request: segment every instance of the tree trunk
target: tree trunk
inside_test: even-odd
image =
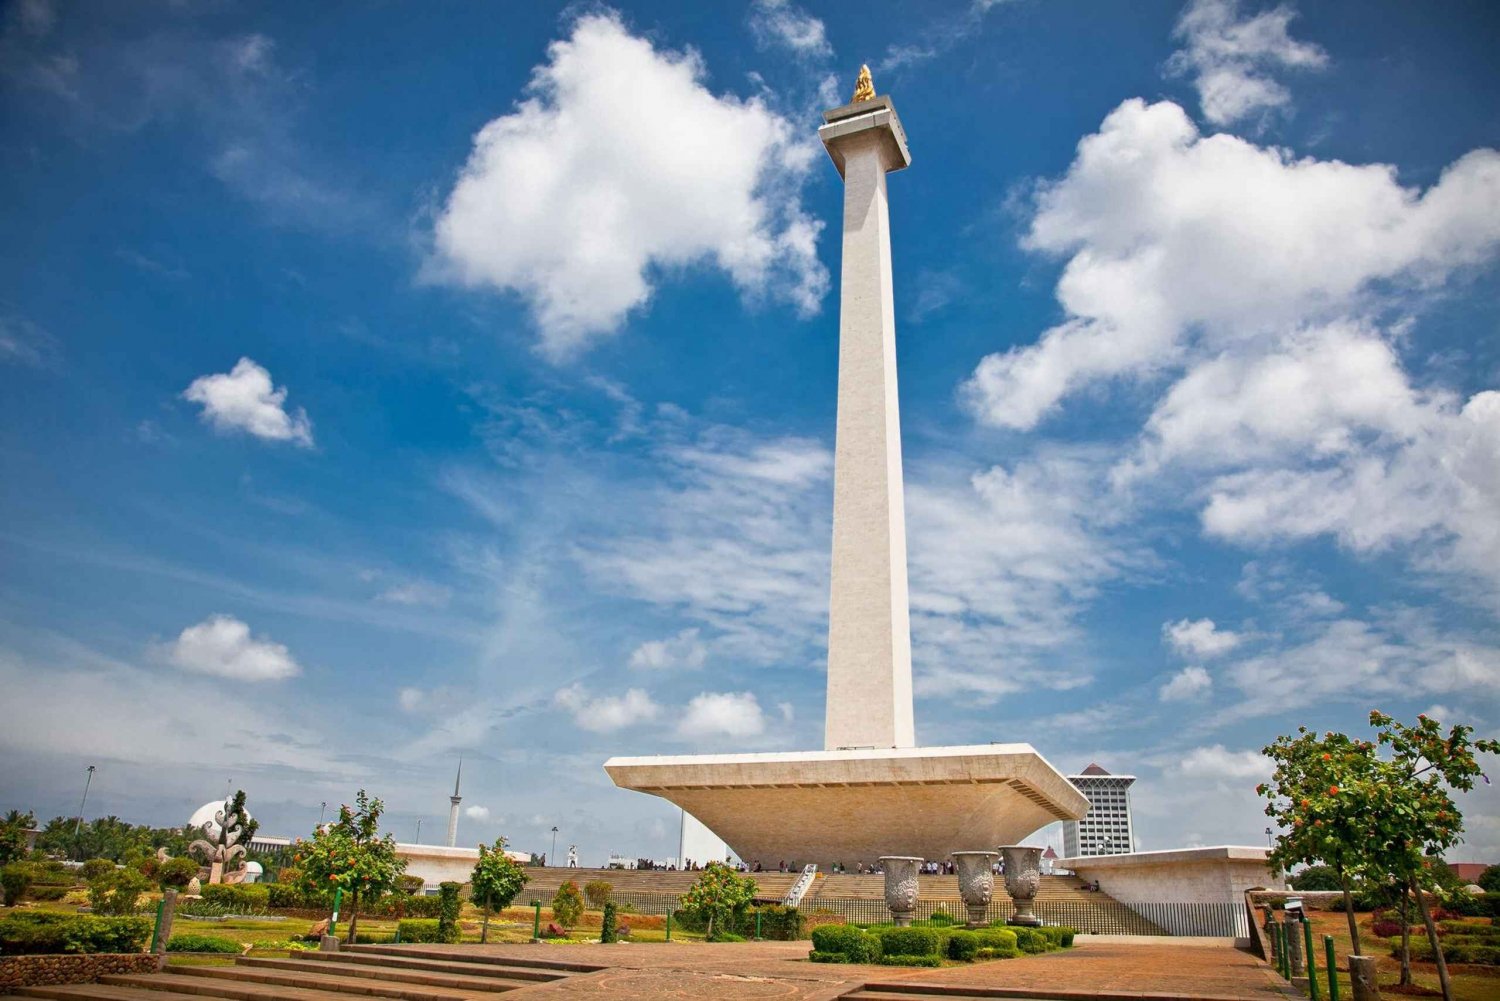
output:
[[[356,943],[359,894],[356,889],[351,896],[351,913],[348,937],[348,944],[352,945]]]
[[[1351,937],[1352,951],[1354,955],[1362,955],[1356,917],[1347,877],[1344,871],[1340,869],[1338,874],[1341,885],[1346,916]]]
[[[1444,1001],[1454,1001],[1448,971],[1436,927],[1425,899],[1415,880],[1410,878],[1409,885],[1416,897],[1418,908],[1422,916],[1434,954]]]
[[[491,907],[491,902],[488,893],[485,898],[481,934],[481,944],[487,944],[487,933]]]
[[[1401,967],[1399,984],[1404,986],[1413,984],[1410,960],[1410,931],[1409,927],[1410,909],[1410,899],[1407,887],[1403,884],[1400,888],[1400,918],[1402,926],[1401,935],[1401,952],[1400,959]]]

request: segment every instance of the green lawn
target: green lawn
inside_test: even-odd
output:
[[[1333,935],[1339,969],[1340,998],[1345,999],[1352,997],[1352,987],[1347,972],[1347,957],[1352,951],[1346,915],[1335,912],[1310,912],[1315,944],[1317,972],[1320,983],[1322,1001],[1327,1001],[1327,982],[1324,935]],[[1500,968],[1464,966],[1449,968],[1455,1001],[1492,1001],[1500,996]],[[1380,985],[1383,990],[1399,983],[1400,961],[1391,956],[1385,941],[1369,934],[1370,914],[1359,914],[1358,921],[1364,954],[1377,956]],[[1439,982],[1434,963],[1412,961],[1413,980],[1419,987],[1429,989],[1435,997],[1439,995]]]

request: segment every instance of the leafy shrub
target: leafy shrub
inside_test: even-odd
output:
[[[617,919],[615,905],[611,902],[604,902],[600,938],[601,943],[612,943],[618,941],[617,930]]]
[[[1401,934],[1402,926],[1399,921],[1381,919],[1371,923],[1371,933],[1375,936],[1381,938],[1390,938]]]
[[[4,902],[11,906],[19,904],[30,888],[36,876],[36,869],[28,862],[13,862],[0,869],[0,886],[4,892]]]
[[[398,878],[397,883],[398,892],[408,895],[420,894],[425,886],[425,880],[422,876],[402,873]]]
[[[184,889],[196,877],[199,870],[197,863],[192,858],[178,857],[169,859],[158,867],[156,876],[158,884],[164,888]]]
[[[569,879],[559,887],[552,901],[552,909],[554,917],[558,923],[565,927],[572,927],[577,925],[584,911],[584,901],[577,883]]]
[[[61,900],[73,889],[67,886],[47,885],[36,885],[31,887],[27,895],[33,900],[41,902],[53,902]]]
[[[939,956],[941,952],[941,937],[934,929],[917,927],[892,927],[879,929],[877,933],[880,939],[882,956]]]
[[[814,954],[819,953],[844,955],[844,962],[871,963],[880,956],[883,942],[875,935],[851,925],[824,925],[812,930],[812,941]]]
[[[129,953],[142,951],[151,931],[151,922],[143,918],[129,917],[100,917],[92,915],[73,915],[48,912],[22,911],[0,918],[0,954],[95,953]]]
[[[988,928],[977,931],[981,953],[990,953],[979,957],[988,959],[999,958],[1011,958],[1020,954],[1015,932],[1007,928]]]
[[[238,954],[242,951],[241,945],[233,940],[227,938],[201,934],[185,933],[175,935],[167,942],[166,949],[170,952],[192,952]]]
[[[941,959],[938,955],[918,954],[910,954],[908,955],[883,955],[875,961],[880,965],[888,966],[929,967],[935,968],[941,966]]]
[[[843,953],[833,952],[825,952],[817,950],[812,950],[809,955],[810,961],[821,963],[848,963],[852,962],[851,958],[847,955]]]
[[[974,960],[981,946],[979,936],[971,931],[958,930],[953,932],[948,938],[947,947],[947,954],[950,959],[967,962]]]
[[[1044,926],[1036,930],[1046,937],[1051,945],[1055,948],[1067,948],[1071,946],[1077,933],[1074,928],[1063,926]]]
[[[112,873],[117,869],[113,861],[101,858],[93,858],[84,862],[79,870],[84,880],[90,882],[105,874]]]
[[[1291,885],[1299,892],[1317,891],[1337,891],[1343,888],[1336,871],[1332,867],[1325,865],[1312,865],[1291,876]]]
[[[957,923],[953,915],[940,908],[932,913],[927,922],[930,926],[941,927],[950,927]]]
[[[731,929],[741,934],[750,934],[756,929],[756,914],[760,916],[760,934],[763,939],[778,941],[794,941],[802,939],[806,936],[805,923],[797,908],[778,905],[765,905],[748,911],[739,926]]]
[[[398,933],[402,943],[438,943],[443,941],[439,927],[440,922],[436,919],[403,919],[398,922]]]
[[[132,915],[136,912],[139,898],[150,885],[148,879],[135,870],[111,868],[109,872],[99,875],[89,883],[90,907],[94,914],[112,916]]]
[[[460,897],[461,883],[445,881],[439,884],[439,941],[446,943],[457,943],[461,936],[458,922],[462,905]]]
[[[600,909],[612,898],[613,888],[612,884],[605,880],[589,880],[583,887],[583,892],[590,908]]]
[[[1500,944],[1469,936],[1449,936],[1441,940],[1444,959],[1451,963],[1464,963],[1500,966]],[[1412,958],[1432,961],[1434,957],[1431,944],[1427,939],[1413,937],[1411,950]],[[1392,955],[1399,955],[1399,939],[1392,943]]]
[[[1017,945],[1021,951],[1030,954],[1041,954],[1054,947],[1048,936],[1042,933],[1039,929],[1021,926],[1013,929],[1017,939]]]
[[[247,914],[262,913],[269,905],[270,890],[268,885],[256,884],[208,884],[201,887],[201,894],[204,900],[243,909],[233,912]]]

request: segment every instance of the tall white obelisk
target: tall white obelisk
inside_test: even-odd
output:
[[[445,843],[447,847],[456,847],[457,830],[461,800],[460,787],[462,762],[460,757],[455,783],[454,793],[450,798],[450,812]]]
[[[875,97],[867,68],[863,66],[852,103],[826,113],[819,135],[845,182],[842,257],[840,333],[825,747],[913,747],[914,736],[904,502],[886,175],[910,164],[904,133],[889,97]]]

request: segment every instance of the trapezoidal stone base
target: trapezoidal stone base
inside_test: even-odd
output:
[[[782,861],[830,867],[835,861],[849,868],[895,854],[940,860],[953,851],[992,850],[995,845],[1015,844],[1051,822],[1082,819],[1090,802],[1029,744],[992,744],[971,746],[612,758],[603,766],[618,787],[656,795],[683,808],[724,840],[742,861],[772,867]]]

